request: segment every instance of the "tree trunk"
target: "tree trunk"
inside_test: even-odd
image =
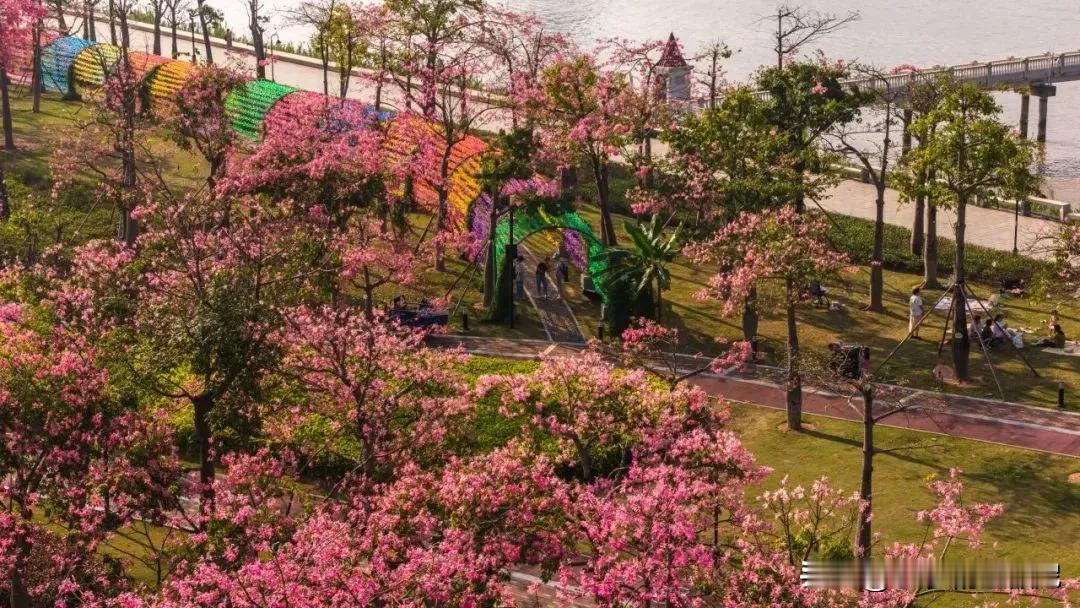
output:
[[[43,27],[43,23],[39,20],[36,24],[33,34],[32,65],[31,83],[32,105],[32,113],[40,113],[42,89],[41,64],[41,34]]]
[[[153,12],[153,19],[154,23],[152,49],[152,54],[161,56],[161,44],[162,30],[161,23],[163,16],[163,12],[159,3],[152,6]]]
[[[85,17],[87,40],[96,42],[96,16],[93,4],[87,3],[86,8],[86,15]]]
[[[1,158],[0,161],[0,222],[5,222],[10,218],[11,210],[10,200],[6,184],[6,176],[4,162]]]
[[[755,341],[758,328],[759,317],[757,309],[757,291],[756,286],[751,286],[748,292],[743,311],[741,324],[744,338],[747,341]]]
[[[924,287],[932,289],[941,288],[938,276],[938,251],[936,206],[933,201],[928,199],[926,203],[926,235],[924,253]]]
[[[797,189],[794,204],[795,208],[798,213],[805,213],[805,194],[803,190],[804,179],[804,175],[806,168],[806,164],[801,155],[794,165],[795,178]]]
[[[30,608],[31,604],[29,595],[22,577],[21,569],[26,567],[26,563],[29,558],[30,546],[23,534],[16,534],[15,543],[16,565],[11,569],[9,579],[10,586],[9,593],[9,602],[10,608]]]
[[[494,299],[496,273],[495,268],[496,246],[495,231],[497,219],[496,213],[497,201],[497,197],[492,197],[491,208],[489,216],[489,231],[487,252],[485,256],[485,271],[484,280],[483,303],[484,307],[490,307]]]
[[[610,195],[609,188],[609,169],[607,162],[595,156],[592,161],[594,175],[598,193],[598,202],[601,218],[601,240],[604,245],[611,246],[617,246],[617,240],[611,215],[609,200]]]
[[[442,178],[442,184],[438,189],[438,203],[436,221],[436,236],[440,235],[447,228],[449,187],[449,181],[451,174],[449,165],[451,153],[451,149],[445,149],[443,155],[440,168],[440,174]],[[444,272],[446,268],[445,261],[444,248],[441,239],[436,239],[434,250],[435,254],[435,271]]]
[[[787,323],[787,351],[786,404],[788,429],[792,431],[801,431],[802,392],[801,385],[800,356],[795,303],[796,290],[793,280],[787,279],[785,288]]]
[[[915,199],[914,204],[914,217],[912,225],[911,246],[912,255],[919,256],[923,255],[925,244],[924,219],[925,197],[923,194],[918,194]]]
[[[198,0],[197,4],[201,29],[204,43],[206,59],[206,64],[211,65],[214,63],[210,38],[210,34],[208,29],[206,17],[204,9],[205,0]]]
[[[134,198],[134,189],[137,177],[136,169],[135,142],[136,89],[133,82],[126,82],[121,85],[123,98],[123,127],[121,145],[122,168],[121,217],[120,237],[127,247],[133,247],[140,232],[138,222],[132,216],[133,205],[130,201]],[[126,18],[122,18],[124,38],[127,38]],[[120,73],[129,76],[133,73],[122,69]]]
[[[323,93],[324,97],[329,97],[328,72],[329,74],[329,52],[326,43],[321,39],[325,38],[325,32],[320,37],[320,56],[323,80]]]
[[[591,454],[586,446],[582,444],[580,440],[574,437],[573,441],[577,449],[579,457],[579,462],[581,466],[583,479],[585,482],[589,482],[593,479],[594,469]]]
[[[964,266],[965,256],[965,221],[967,201],[966,195],[958,197],[957,208],[957,217],[955,229],[954,291],[953,300],[953,321],[952,356],[957,380],[967,380],[969,376],[970,339],[967,330],[965,294],[964,290],[965,272]]]
[[[383,80],[386,73],[388,58],[388,53],[385,42],[380,42],[379,69],[376,76],[375,88],[374,107],[375,112],[381,112],[382,103]]]
[[[885,223],[884,219],[885,199],[885,183],[880,181],[875,185],[876,189],[874,237],[870,276],[870,299],[868,310],[872,312],[883,312],[883,256]]]
[[[123,49],[122,54],[126,63],[127,57],[126,51],[130,48],[130,32],[128,24],[128,12],[122,11],[118,14],[120,33],[120,47]],[[124,87],[134,89],[134,83],[130,83]],[[125,96],[128,95],[128,91],[124,91]]]
[[[214,498],[213,482],[215,477],[216,469],[211,443],[212,439],[208,416],[213,406],[213,399],[205,394],[192,399],[192,403],[194,410],[194,422],[196,437],[198,444],[199,470],[201,490],[200,509],[200,514],[205,515],[210,513]]]
[[[54,5],[56,14],[56,18],[59,31],[66,33],[68,29],[66,18],[63,8],[63,0],[56,0]]]
[[[256,77],[259,79],[265,79],[266,71],[265,62],[266,56],[262,36],[262,29],[258,22],[258,16],[259,0],[249,0],[249,5],[251,16],[250,28],[252,36],[252,43],[256,64]]]
[[[175,10],[175,6],[170,8],[170,20],[171,42],[171,56],[175,61],[179,56],[178,33],[178,25]]]
[[[659,283],[659,279],[658,277],[656,287],[657,291],[656,296],[656,320],[659,324],[662,320],[662,307],[663,303],[662,296],[662,289]]]
[[[118,46],[118,39],[115,20],[116,13],[115,0],[109,0],[108,5],[108,16],[110,32],[110,41],[113,46]]]
[[[10,104],[9,83],[6,71],[3,66],[0,66],[0,113],[2,113],[2,120],[4,140],[4,149],[9,151],[15,149],[12,113]]]
[[[859,495],[863,504],[859,516],[857,533],[856,558],[861,561],[869,559],[872,540],[872,501],[873,462],[875,449],[874,443],[873,386],[870,382],[866,382],[860,388],[863,401],[863,453],[861,483]]]

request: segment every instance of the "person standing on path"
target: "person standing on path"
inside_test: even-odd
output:
[[[535,274],[536,288],[538,296],[543,299],[547,299],[547,274],[549,271],[549,267],[547,263],[547,257],[538,263],[535,270]]]
[[[562,299],[564,283],[568,280],[569,272],[568,265],[564,256],[560,255],[557,260],[554,272],[558,296]]]
[[[921,295],[921,290],[919,286],[912,289],[912,294],[909,300],[909,331],[914,338],[919,338],[918,329],[918,325],[919,321],[923,315],[924,305]]]
[[[525,271],[524,258],[520,256],[515,258],[512,269],[515,289],[515,297],[519,300],[524,298],[525,292],[524,286],[525,276]]]

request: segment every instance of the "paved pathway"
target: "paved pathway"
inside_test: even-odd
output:
[[[1003,210],[969,206],[966,215],[966,236],[968,243],[1011,252],[1013,248],[1014,224],[1014,215]],[[874,204],[876,193],[872,185],[854,181],[843,181],[826,194],[820,202],[822,208],[830,212],[873,220],[876,212]],[[1039,239],[1056,233],[1062,224],[1047,219],[1019,216],[1018,247],[1021,252],[1031,256],[1045,259],[1053,256]],[[887,190],[886,195],[885,222],[910,229],[914,220],[914,208],[912,204],[901,205],[897,191]],[[937,215],[939,236],[952,237],[955,212],[939,208]]]
[[[549,261],[550,270],[546,281],[547,287],[547,297],[543,299],[537,291],[534,272],[539,259],[526,246],[519,246],[519,252],[525,259],[524,265],[527,270],[525,285],[527,295],[531,303],[536,310],[549,339],[554,342],[577,343],[584,343],[585,340],[574,314],[564,299],[559,296],[552,278],[554,271],[554,263]]]
[[[1054,410],[1021,404],[898,387],[892,390],[907,394],[900,399],[910,408],[889,418],[881,425],[942,434],[1076,457],[1080,457],[1080,412]],[[784,388],[776,381],[777,369],[764,366],[754,366],[747,371],[720,375],[712,374],[698,376],[691,381],[713,395],[769,408],[782,409],[786,406]],[[431,336],[429,342],[438,346],[461,346],[473,354],[518,358],[534,358],[557,355],[573,356],[583,345],[540,341],[452,336]],[[804,412],[849,420],[857,420],[861,417],[848,403],[848,397],[827,391],[811,389],[804,391]]]

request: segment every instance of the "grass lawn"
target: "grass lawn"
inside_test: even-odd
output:
[[[884,271],[886,313],[869,313],[862,310],[869,298],[869,268],[854,266],[838,280],[825,283],[831,298],[845,303],[846,311],[834,312],[806,305],[799,308],[799,337],[804,349],[824,351],[830,341],[867,345],[872,349],[872,361],[881,361],[907,335],[907,302],[912,287],[922,282],[921,275]],[[690,351],[709,352],[715,350],[714,337],[742,338],[739,314],[725,316],[718,302],[698,300],[694,295],[707,283],[712,269],[694,265],[681,256],[671,267],[672,289],[664,293],[664,323],[680,328]],[[982,352],[973,344],[971,371],[981,385],[964,387],[942,386],[931,373],[938,363],[952,364],[947,346],[939,357],[937,345],[943,334],[945,315],[939,311],[928,318],[921,331],[921,339],[906,342],[882,373],[891,382],[988,398],[1000,397]],[[1065,382],[1067,387],[1080,387],[1080,358],[1048,354],[1028,347],[1022,351],[1041,376],[1036,379],[1013,349],[1003,346],[990,351],[1006,399],[1045,406],[1056,406],[1057,382]],[[1080,306],[1073,300],[1038,301],[1012,298],[1000,301],[1010,327],[1036,329],[1040,338],[1050,309],[1057,308],[1071,340],[1080,330]],[[765,364],[783,364],[786,351],[786,323],[777,285],[763,286],[759,332]],[[598,322],[598,307],[571,293],[572,303],[581,325],[594,328]],[[595,227],[599,226],[599,215],[594,207],[583,205],[579,213]],[[974,283],[970,285],[984,300],[997,290],[987,285]],[[937,301],[941,291],[924,289],[923,297],[928,307]],[[534,236],[528,244],[554,251],[554,246]],[[1072,409],[1080,409],[1080,400],[1070,397],[1067,402]],[[616,218],[616,229],[622,234],[622,218]],[[623,235],[620,244],[631,242]]]
[[[962,469],[965,486],[964,502],[1003,502],[1004,514],[988,526],[981,557],[1060,562],[1064,578],[1080,577],[1080,485],[1068,482],[1069,475],[1080,471],[1080,460],[973,441],[878,426],[875,438],[880,449],[919,445],[927,447],[878,455],[875,459],[874,531],[882,534],[881,542],[887,545],[895,541],[916,542],[926,528],[915,520],[916,511],[935,505],[935,498],[926,488],[926,479],[932,475],[946,476],[950,467]],[[813,429],[801,434],[783,431],[784,413],[743,404],[732,404],[732,425],[745,446],[756,456],[758,462],[775,469],[765,485],[776,486],[784,475],[790,476],[789,483],[808,484],[824,474],[837,486],[854,492],[859,486],[861,459],[861,425],[817,416],[806,416]],[[967,597],[951,595],[933,603],[937,606],[965,606],[977,604]],[[957,551],[952,557],[962,556],[964,551]]]
[[[50,174],[49,161],[54,153],[72,140],[72,130],[92,121],[95,108],[89,103],[62,100],[58,94],[46,93],[42,95],[41,111],[35,114],[31,111],[32,101],[28,88],[12,87],[12,110],[17,149],[12,155],[8,165],[10,174],[30,186],[40,186],[47,189]],[[169,186],[182,192],[202,185],[208,172],[206,161],[196,152],[180,149],[162,127],[151,127],[149,136],[141,141],[145,147],[136,154],[151,155],[162,162],[165,178]]]
[[[980,556],[991,558],[1027,559],[1060,562],[1064,577],[1080,577],[1080,485],[1068,482],[1069,475],[1080,472],[1080,460],[981,442],[878,426],[876,440],[879,450],[920,446],[879,455],[875,459],[874,531],[882,536],[876,551],[893,542],[918,542],[926,527],[915,520],[915,513],[937,503],[925,484],[931,475],[945,476],[954,467],[963,471],[965,502],[1001,502],[1006,512],[988,526]],[[753,499],[765,489],[775,488],[786,474],[790,484],[807,484],[826,475],[835,486],[850,492],[858,489],[861,463],[861,424],[818,416],[805,416],[810,428],[802,434],[783,431],[785,413],[742,403],[731,403],[731,427],[758,462],[775,470],[761,487],[752,489],[748,498]],[[477,446],[481,451],[491,449],[517,432],[489,406],[481,403],[477,425]],[[465,370],[471,375],[521,373],[534,369],[536,362],[474,356]],[[934,606],[977,606],[968,596],[949,594],[933,602]],[[955,557],[964,556],[962,548],[951,554]],[[929,597],[920,604],[929,605]]]

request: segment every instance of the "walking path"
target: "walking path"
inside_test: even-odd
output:
[[[547,288],[547,297],[542,297],[537,291],[535,275],[528,276],[525,281],[525,288],[527,296],[535,309],[548,336],[550,341],[562,343],[576,343],[583,344],[585,340],[574,314],[565,300],[558,292],[551,278],[554,272],[554,264],[549,261],[549,270],[548,277],[545,281]],[[525,268],[534,272],[539,260],[536,255],[523,245],[519,245],[518,251],[524,259]]]
[[[880,423],[885,426],[935,433],[1080,458],[1080,412],[1054,410],[1021,404],[891,386],[889,394],[910,407]],[[786,397],[783,385],[778,382],[776,368],[754,365],[745,371],[720,374],[703,374],[689,381],[715,396],[775,409],[785,409]],[[429,344],[441,347],[461,347],[473,354],[501,357],[535,359],[547,356],[572,356],[583,348],[582,344],[445,335],[429,337]],[[803,410],[807,413],[848,420],[861,420],[861,414],[849,405],[848,396],[828,391],[804,387]]]
[[[1040,240],[1044,237],[1055,234],[1061,227],[1060,223],[1041,218],[1018,216],[1002,210],[968,205],[966,212],[966,239],[968,243],[1009,252],[1013,251],[1014,223],[1018,219],[1017,243],[1020,253],[1042,259],[1049,259],[1053,255]],[[821,207],[828,212],[874,220],[876,212],[874,202],[876,195],[873,185],[848,180],[842,182],[826,193],[820,202]],[[914,206],[910,204],[901,205],[896,190],[886,190],[885,222],[910,229],[914,221]],[[938,235],[951,238],[956,215],[952,210],[938,209],[937,215]]]

